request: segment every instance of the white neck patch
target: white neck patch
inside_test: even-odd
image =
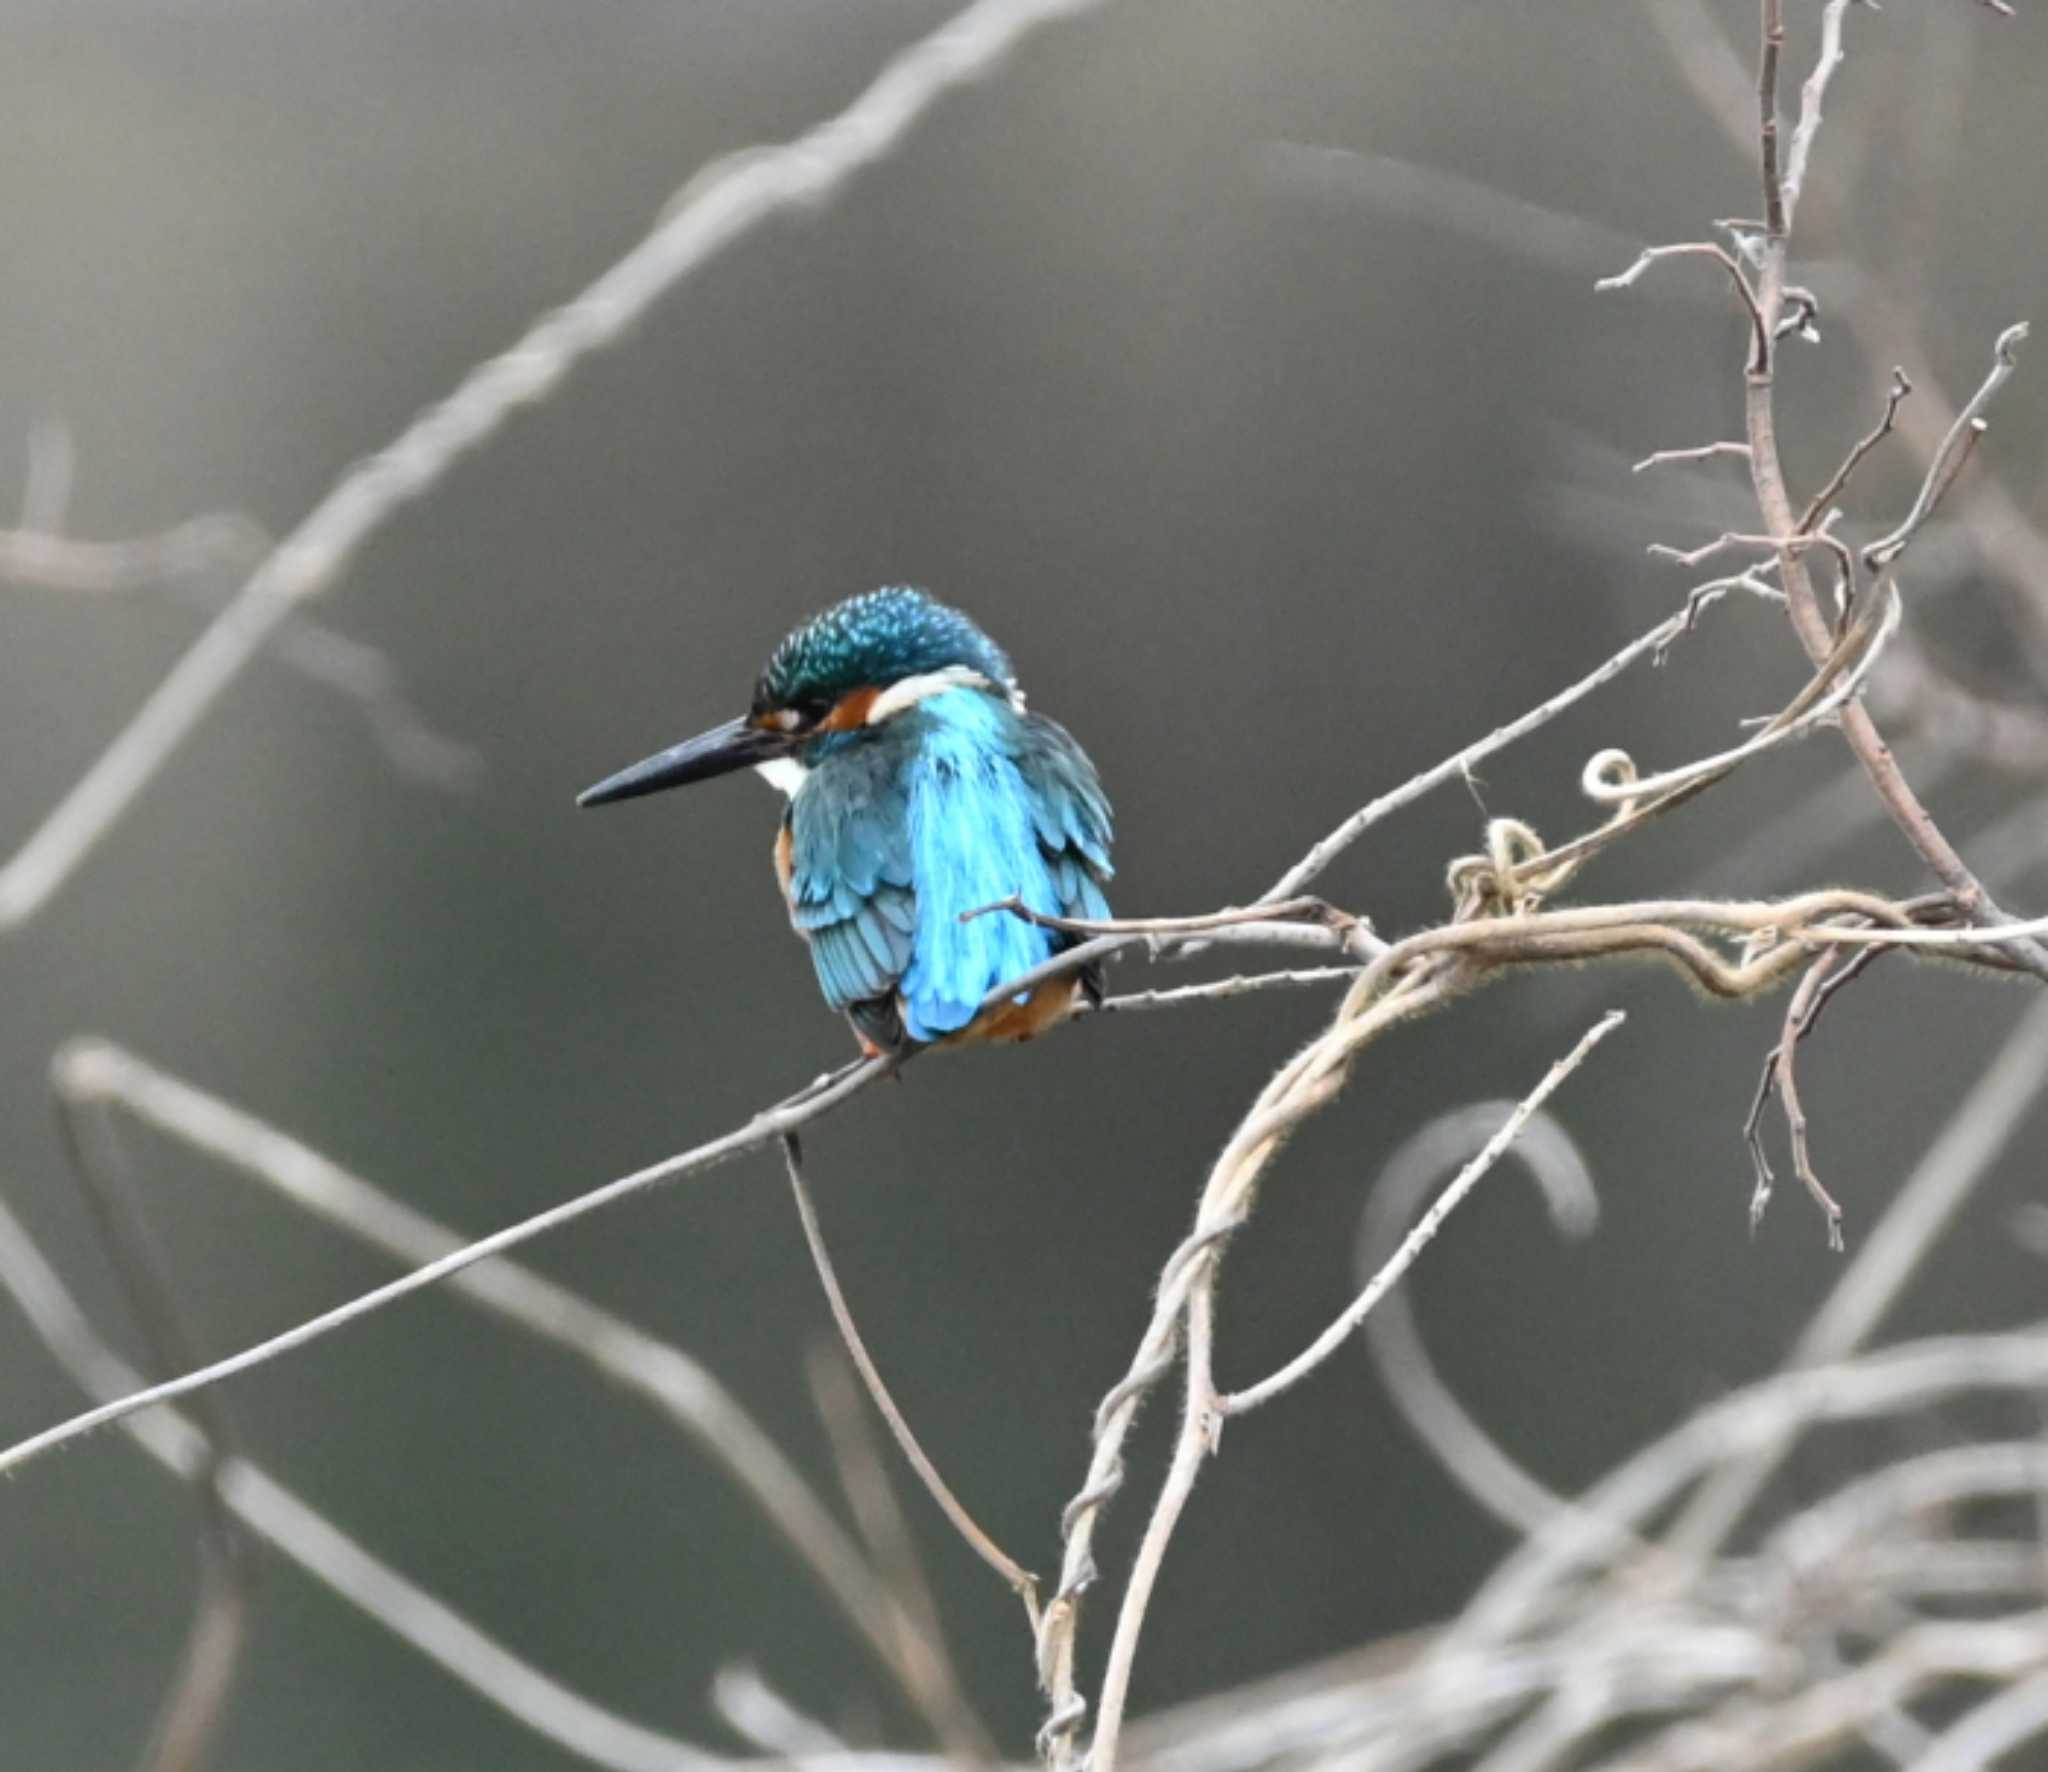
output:
[[[809,772],[803,763],[793,756],[780,756],[755,765],[755,771],[770,785],[793,799],[803,784]]]
[[[967,666],[955,665],[933,672],[903,678],[884,691],[869,708],[865,724],[875,725],[905,711],[922,700],[961,687],[989,690],[997,687],[985,675]],[[1013,706],[1022,707],[1022,696],[1014,690],[1005,689],[1003,693]]]

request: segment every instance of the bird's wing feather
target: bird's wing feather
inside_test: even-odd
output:
[[[1102,886],[1114,874],[1109,855],[1113,832],[1112,813],[1092,762],[1063,726],[1041,715],[1028,712],[1022,719],[1016,764],[1031,796],[1036,834],[1060,903],[1057,914],[1070,918],[1099,919],[1110,915]]]
[[[891,994],[911,963],[916,914],[902,775],[906,746],[877,738],[845,750],[807,781],[792,803],[790,906],[793,922],[807,937],[823,994],[835,1010]]]
[[[823,993],[832,1008],[859,1015],[861,1005],[903,997],[911,1037],[929,1040],[964,1025],[987,990],[1072,941],[1017,919],[995,916],[962,923],[962,914],[1019,891],[1033,910],[1082,919],[1109,915],[1101,884],[1110,876],[1111,813],[1092,764],[1064,728],[1043,717],[977,701],[942,729],[933,717],[895,721],[838,752],[817,768],[791,804],[790,915],[807,938]]]

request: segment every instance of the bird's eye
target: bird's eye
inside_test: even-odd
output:
[[[814,727],[827,718],[832,711],[834,704],[830,697],[819,695],[800,698],[785,712],[793,730]]]
[[[799,707],[792,705],[776,709],[768,717],[775,727],[785,732],[794,732],[807,723],[805,715]]]

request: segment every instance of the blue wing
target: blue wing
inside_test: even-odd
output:
[[[1114,874],[1109,855],[1113,832],[1112,810],[1091,760],[1063,726],[1045,716],[1026,713],[1016,762],[1032,801],[1037,838],[1047,862],[1057,900],[1057,915],[1079,919],[1104,919],[1111,914],[1102,886]]]
[[[807,939],[822,992],[831,1008],[845,1013],[866,1002],[890,999],[912,960],[917,917],[908,834],[906,765],[911,747],[881,732],[861,744],[846,747],[817,768],[791,803],[791,919]]]
[[[968,1025],[990,990],[1070,944],[1072,939],[1000,913],[962,922],[962,913],[1015,896],[1043,914],[1091,918],[1109,914],[1101,883],[1110,876],[1111,813],[1091,762],[1062,727],[982,692],[965,689],[936,697],[820,762],[791,805],[791,914],[808,941],[827,1002],[885,1044],[898,1025],[913,1040],[930,1041]]]

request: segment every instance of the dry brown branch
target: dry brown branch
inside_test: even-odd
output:
[[[1824,1215],[1831,1250],[1842,1251],[1841,1208],[1817,1178],[1811,1163],[1808,1142],[1808,1123],[1796,1083],[1796,1057],[1799,1044],[1810,1036],[1832,997],[1886,950],[1873,947],[1862,952],[1834,978],[1838,954],[1826,951],[1810,967],[1789,1001],[1779,1042],[1767,1055],[1743,1133],[1756,1175],[1749,1216],[1753,1234],[1768,1208],[1775,1180],[1766,1155],[1761,1129],[1763,1113],[1773,1095],[1778,1097],[1784,1113],[1796,1174]]]
[[[1757,247],[1758,273],[1754,297],[1764,335],[1749,361],[1744,380],[1747,435],[1751,448],[1751,476],[1766,530],[1779,544],[1780,576],[1793,626],[1811,661],[1817,665],[1829,655],[1835,637],[1810,580],[1778,444],[1775,402],[1775,342],[1771,335],[1785,300],[1789,236],[1799,190],[1795,184],[1789,203],[1777,160],[1777,87],[1783,36],[1782,0],[1762,0],[1759,56],[1760,164],[1767,224]],[[1853,703],[1842,710],[1842,731],[1896,823],[1972,922],[2010,923],[1915,795],[1866,710]],[[1921,496],[1895,536],[1903,544],[1952,481],[1962,457],[1945,446],[1937,451]],[[1831,65],[1809,84],[1795,138],[1796,170],[1803,175]],[[2048,981],[2048,950],[2027,935],[2015,941],[2014,956],[2038,977]],[[1822,25],[1839,58],[1840,29],[1850,0],[1828,0]],[[2007,332],[1981,398],[1987,402],[2010,372]],[[1951,434],[1972,435],[1959,419]]]
[[[2035,1004],[1936,1136],[1792,1350],[1788,1371],[1842,1360],[1866,1343],[1934,1244],[2002,1153],[2048,1081],[2048,1002]],[[1667,1540],[1689,1558],[1707,1555],[1725,1540],[1789,1450],[1789,1441],[1728,1465],[1703,1486]]]

